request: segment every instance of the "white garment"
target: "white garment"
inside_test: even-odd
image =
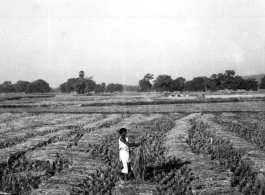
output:
[[[129,151],[129,147],[119,139],[119,150],[124,150]],[[128,137],[125,138],[127,142],[129,142],[128,139]]]
[[[123,167],[122,171],[121,172],[125,174],[128,174],[128,163],[130,162],[129,153],[129,147],[125,144],[119,139],[119,153],[120,161],[122,161]],[[128,143],[128,139],[126,136],[126,140]]]

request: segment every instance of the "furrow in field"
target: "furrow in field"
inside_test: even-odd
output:
[[[81,114],[77,115],[56,114],[55,114],[45,114],[41,115],[35,116],[30,116],[11,121],[11,122],[1,124],[0,127],[0,132],[2,136],[4,136],[13,132],[15,133],[16,132],[24,130],[29,130],[27,131],[37,128],[35,127],[48,126],[55,125],[65,123],[66,121],[77,120],[83,117],[84,115]]]
[[[119,152],[118,145],[118,141],[119,135],[117,131],[121,128],[127,128],[128,132],[128,136],[129,142],[137,142],[138,139],[146,134],[153,127],[149,125],[151,124],[150,123],[156,124],[154,123],[163,119],[164,115],[158,114],[147,115],[141,114],[135,114],[123,121],[123,123],[117,124],[113,132],[107,135],[107,133],[105,136],[109,143],[110,143],[108,147],[113,152],[117,159],[118,157],[118,150]],[[100,142],[95,142],[93,139],[94,144],[96,144]]]
[[[27,113],[11,114],[13,113],[1,113],[0,116],[0,123],[6,123],[16,119],[27,117],[30,115]]]
[[[95,114],[93,115],[81,115],[77,117],[68,117],[63,119],[64,123],[59,123],[52,126],[48,126],[40,127],[28,130],[27,129],[19,131],[20,132],[10,132],[0,136],[0,149],[3,148],[9,147],[27,140],[28,139],[37,136],[42,136],[46,134],[59,131],[66,128],[73,128],[81,126],[86,124],[100,119],[104,117],[103,115],[99,114]]]
[[[25,155],[20,158],[20,163],[12,166],[8,174],[5,175],[2,183],[4,191],[11,192],[15,195],[16,194],[28,194],[31,190],[31,188],[37,188],[41,182],[63,170],[63,169],[68,167],[71,162],[71,155],[65,152],[65,151],[69,144],[69,142],[65,142],[61,142],[53,143],[35,150],[25,153]]]
[[[32,188],[38,188],[39,184],[44,182],[53,176],[52,181],[56,180],[57,176],[56,175],[61,172],[63,173],[58,178],[67,178],[62,175],[66,172],[62,172],[62,171],[70,166],[72,171],[81,171],[85,174],[90,173],[94,170],[83,170],[76,162],[81,163],[88,160],[89,155],[85,153],[79,153],[71,150],[71,147],[75,146],[75,143],[79,140],[83,133],[92,131],[98,129],[94,128],[99,125],[103,125],[103,127],[105,123],[111,123],[111,119],[107,120],[103,115],[98,114],[94,115],[88,115],[79,120],[74,122],[79,124],[79,128],[74,129],[74,132],[65,139],[61,138],[54,140],[55,143],[52,143],[35,149],[26,153],[19,158],[24,160],[19,165],[19,169],[13,169],[16,167],[11,167],[13,168],[12,172],[6,175],[6,181],[4,190],[7,191],[18,192],[22,194],[28,194]],[[99,165],[99,162],[93,162],[93,157],[91,159],[90,165]],[[24,173],[28,170],[30,170],[28,177]],[[15,178],[23,178],[20,182]],[[34,179],[33,183],[28,182]],[[35,173],[35,176],[31,174],[31,173]],[[91,124],[88,127],[87,123]],[[61,140],[65,140],[62,143]],[[72,124],[70,127],[74,126]]]
[[[264,132],[265,122],[264,124],[265,115],[260,113],[255,115],[249,114],[239,114],[227,113],[223,113],[220,115],[215,117],[214,122],[215,122],[223,126],[225,131],[228,131],[234,133],[243,139],[254,144],[260,149],[264,151],[265,151],[265,130]]]
[[[52,192],[52,194],[62,195],[69,194],[73,195],[78,193],[83,194],[84,194],[89,191],[86,191],[86,184],[89,180],[90,175],[96,173],[96,171],[100,166],[103,170],[104,168],[104,164],[98,160],[94,159],[89,153],[81,152],[72,152],[73,160],[72,166],[69,168],[63,170],[58,174],[49,178],[49,179],[43,182],[39,185],[37,189],[34,190],[29,194],[34,195],[49,194],[49,192]]]
[[[195,121],[197,124],[201,122],[202,126],[207,125],[207,130],[209,130],[209,132],[214,134],[214,135],[223,139],[233,144],[233,148],[240,150],[240,149],[245,152],[256,150],[257,148],[256,146],[241,138],[236,135],[236,134],[225,131],[224,127],[218,124],[213,122],[214,120],[214,115],[210,114],[205,114],[196,120]]]
[[[84,141],[91,146],[96,147],[100,145],[106,141],[106,137],[116,134],[116,129],[120,127],[131,127],[131,124],[137,124],[141,123],[145,121],[151,121],[157,119],[161,117],[161,115],[152,115],[148,116],[142,115],[132,115],[134,116],[111,114],[105,119],[97,123],[91,124],[83,127],[89,129],[93,129],[95,130],[85,133],[73,148],[69,148],[68,152],[72,153],[72,162],[68,169],[64,170],[57,175],[50,178],[39,186],[39,189],[34,190],[31,194],[45,194],[52,190],[58,194],[64,193],[69,194],[74,194],[81,193],[85,193],[89,194],[89,192],[93,194],[94,192],[91,186],[92,179],[91,174],[99,174],[100,170],[104,170],[108,172],[109,168],[97,155],[91,153],[90,147],[84,147]],[[113,181],[108,180],[105,177],[107,183],[104,185],[111,185],[114,181],[113,174],[111,177]],[[96,187],[102,184],[96,183],[92,184]],[[96,139],[96,144],[94,144]]]
[[[193,126],[190,131],[189,142],[194,151],[205,153],[209,154],[211,158],[219,161],[222,166],[230,169],[234,174],[233,178],[231,180],[231,185],[238,188],[236,190],[244,194],[265,194],[265,152],[258,149],[255,145],[250,143],[245,140],[238,137],[234,134],[228,131],[224,131],[224,127],[214,122],[214,115],[210,114],[206,114],[196,119]]]
[[[91,144],[92,144],[95,142],[99,144],[101,142],[99,142],[103,137],[103,135],[111,129],[112,131],[113,127],[112,125],[116,125],[121,122],[124,116],[120,114],[111,114],[105,119],[101,121],[100,121],[96,124],[89,124],[83,127],[88,129],[93,128],[101,128],[101,130],[99,131],[95,131],[87,133],[86,133],[78,140],[77,144],[77,148],[84,151],[90,148]],[[111,128],[108,127],[112,126],[111,127]]]
[[[192,179],[193,176],[191,172],[189,167],[186,166],[187,162],[183,162],[176,158],[172,158],[175,156],[166,157],[167,149],[164,145],[164,143],[167,139],[167,135],[174,129],[175,125],[174,121],[180,119],[186,115],[174,113],[176,114],[168,114],[160,118],[149,123],[144,123],[139,125],[143,135],[139,135],[141,140],[142,138],[146,138],[146,141],[142,144],[143,149],[145,162],[146,164],[145,171],[141,173],[139,158],[136,154],[142,149],[137,147],[132,156],[132,161],[134,168],[136,171],[134,177],[139,179],[141,178],[145,180],[134,181],[130,181],[126,182],[124,186],[116,186],[114,192],[115,195],[142,194],[147,194],[151,195],[158,194],[192,194],[192,193],[189,187],[189,183]],[[133,133],[134,129],[130,132]],[[136,130],[136,134],[138,133]]]
[[[0,173],[2,177],[0,179],[0,190],[6,191],[8,190],[12,190],[12,194],[13,193],[17,192],[16,191],[15,185],[17,180],[12,177],[13,173],[18,173],[24,170],[26,165],[25,160],[25,154],[28,152],[35,150],[37,148],[42,147],[49,144],[53,142],[66,140],[74,134],[75,134],[75,130],[69,130],[71,129],[67,130],[62,130],[58,132],[45,135],[46,136],[40,136],[30,139],[25,142],[16,145],[11,147],[0,150]],[[8,187],[12,186],[12,188]]]
[[[191,189],[194,194],[227,194],[234,193],[235,189],[230,186],[230,181],[233,175],[233,173],[227,169],[222,168],[218,161],[211,160],[209,156],[205,155],[197,154],[193,153],[187,141],[189,134],[189,130],[192,126],[190,120],[200,117],[200,114],[193,114],[175,121],[175,127],[168,132],[165,140],[164,145],[167,149],[165,153],[165,158],[179,158],[183,163],[187,163],[189,169],[191,169],[194,178],[190,184]],[[187,179],[189,179],[189,175]]]
[[[89,148],[90,145],[96,143],[96,144],[100,144],[100,140],[105,136],[103,135],[109,135],[107,134],[115,132],[115,127],[111,126],[113,127],[109,128],[113,122],[113,125],[114,123],[116,127],[117,123],[120,124],[123,119],[124,116],[120,114],[111,114],[110,116],[103,121],[97,125],[99,126],[97,127],[101,127],[101,131],[95,131],[90,133],[84,134],[82,138],[78,141],[78,148],[85,150]],[[89,124],[87,128],[91,128]]]
[[[164,116],[161,114],[154,114],[148,115],[138,114],[133,115],[135,116],[136,120],[135,119],[128,130],[129,141],[130,141],[134,142],[137,138],[143,135],[149,130],[144,128],[144,124],[146,124],[152,121],[155,121],[160,119]],[[138,119],[136,118],[137,116],[138,118]]]
[[[5,165],[12,164],[14,160],[18,158],[22,155],[23,155],[28,151],[33,150],[39,147],[41,147],[50,143],[54,141],[61,140],[62,140],[69,137],[74,134],[76,130],[72,129],[67,129],[56,132],[48,134],[44,136],[39,136],[29,139],[25,142],[18,144],[8,148],[1,149],[0,152],[0,161],[1,167]]]
[[[0,151],[4,160],[1,162],[3,175],[2,178],[2,185],[0,189],[4,189],[4,191],[10,191],[14,194],[19,193],[28,193],[31,188],[38,187],[39,183],[57,173],[71,164],[72,160],[72,155],[66,150],[71,147],[74,142],[78,140],[80,136],[80,132],[85,132],[88,130],[81,127],[85,124],[94,122],[99,120],[103,118],[102,115],[97,114],[92,116],[88,115],[71,125],[69,130],[61,130],[61,131],[43,136],[36,137],[29,140],[28,141],[10,148],[5,149]],[[30,171],[28,176],[25,175],[26,171]],[[31,185],[30,181],[33,179],[35,180]],[[78,123],[78,128],[74,128]],[[37,174],[33,175],[30,173],[35,173]],[[16,178],[20,178],[19,180]]]
[[[90,177],[100,168],[105,170],[105,166],[99,159],[95,159],[90,152],[82,152],[82,148],[77,145],[72,150],[72,144],[67,150],[66,154],[71,157],[71,162],[67,168],[66,168],[58,174],[48,179],[40,184],[38,189],[31,192],[31,194],[46,194],[51,191],[57,194],[72,194],[83,193],[87,192],[85,188]],[[90,129],[85,135],[89,136],[90,135],[96,132],[101,132],[105,130],[106,126],[110,127],[118,122],[122,119],[123,115],[108,115],[105,119],[83,126],[84,130]],[[102,139],[105,134],[98,134],[99,138]],[[81,140],[76,140],[77,144]],[[83,136],[80,138],[82,139],[85,137]]]
[[[125,117],[128,115],[124,115],[124,118],[115,125],[110,128],[104,128],[100,131],[96,131],[92,133],[86,135],[86,134],[79,140],[78,145],[81,148],[87,148],[92,144],[99,144],[101,143],[101,139],[105,137],[103,136],[107,136],[113,134],[117,134],[118,136],[118,130],[123,127],[128,129],[128,133],[129,131],[130,133],[132,126],[141,123],[145,121],[146,122],[154,120],[162,116],[162,115],[159,114],[153,115],[148,116],[140,114],[136,114],[131,116]],[[118,114],[117,114],[110,115],[114,118],[119,117],[121,116]]]

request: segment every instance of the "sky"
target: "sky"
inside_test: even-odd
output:
[[[198,76],[210,76],[214,73],[224,72],[232,69],[240,76],[265,73],[265,0],[259,0],[132,0],[23,0],[0,0],[0,83],[7,81],[14,83],[20,80],[29,81],[40,79],[47,81],[51,87],[57,87],[71,78],[77,78],[79,71],[83,70],[86,78],[92,76],[96,83],[118,83],[130,85],[137,85],[139,80],[147,73],[153,74],[155,78],[161,74],[168,74],[174,79],[181,76],[189,80]]]

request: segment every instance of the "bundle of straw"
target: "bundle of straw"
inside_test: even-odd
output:
[[[144,180],[144,175],[146,167],[145,156],[145,147],[143,143],[138,147],[136,148],[135,153],[135,157],[133,161],[133,169],[134,175],[137,180]]]

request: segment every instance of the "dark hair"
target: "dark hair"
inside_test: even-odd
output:
[[[124,132],[127,132],[127,129],[126,128],[122,128],[118,131],[120,135],[121,134]]]

